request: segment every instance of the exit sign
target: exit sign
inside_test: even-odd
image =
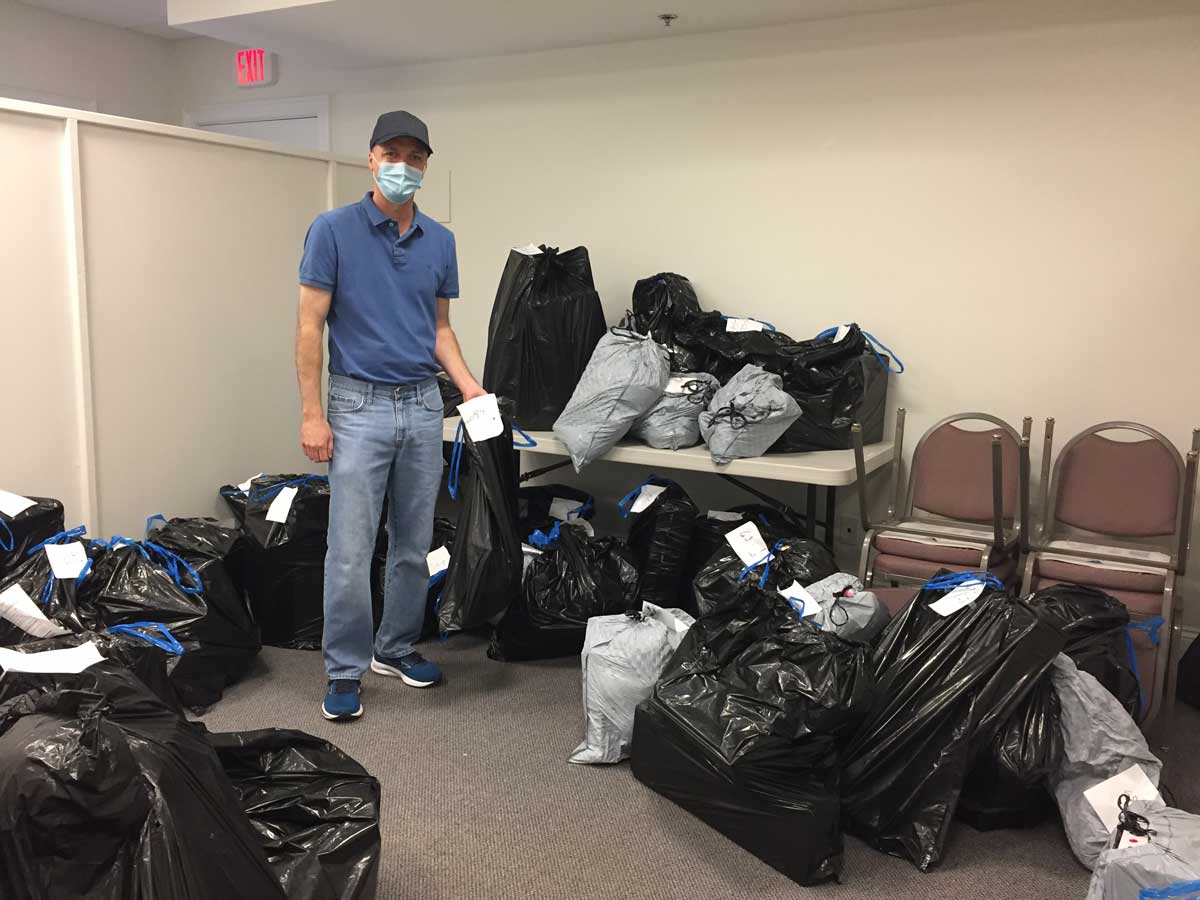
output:
[[[274,84],[274,70],[273,55],[262,48],[238,50],[235,56],[237,83],[239,87],[253,87]]]

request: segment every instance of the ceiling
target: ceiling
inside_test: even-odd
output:
[[[391,0],[331,0],[293,5],[286,0],[222,0],[211,5],[217,9],[281,7],[273,10],[194,21],[167,28],[167,0],[22,0],[30,5],[170,37],[202,34],[239,44],[262,46],[280,54],[303,55],[331,66],[379,66],[440,59],[468,58],[768,26],[892,10],[947,5],[964,0],[726,0],[605,0],[596,3],[577,0],[448,0],[420,3]],[[656,16],[661,12],[676,12],[679,17],[668,30]],[[176,8],[197,9],[195,0],[187,0]]]

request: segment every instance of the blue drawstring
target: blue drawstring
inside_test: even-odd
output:
[[[145,536],[149,536],[151,532],[151,523],[157,520],[162,521],[164,525],[170,524],[164,514],[155,514],[150,516],[146,519]]]
[[[1179,882],[1167,886],[1142,888],[1138,895],[1139,900],[1176,900],[1190,900],[1200,894],[1200,879],[1191,881]]]
[[[107,541],[93,540],[91,544],[93,548],[118,549],[118,545],[132,548],[146,560],[157,564],[166,571],[184,594],[200,594],[203,589],[203,582],[197,571],[185,560],[173,552],[151,541],[138,541],[117,535]],[[192,581],[192,587],[184,583],[185,575]]]
[[[731,319],[746,319],[758,322],[771,332],[777,331],[776,327],[772,324],[763,320],[755,319],[748,317],[744,317],[721,315],[721,319],[727,321]]]
[[[74,539],[82,537],[86,534],[86,526],[81,525],[69,530],[62,531],[29,548],[26,552],[27,557],[32,555],[38,551],[43,549],[46,544],[57,544],[66,543]]]
[[[446,574],[449,568],[443,569],[433,575],[429,578],[427,590],[431,590],[445,580]]]
[[[894,374],[902,374],[905,370],[904,364],[895,353],[870,333],[860,328],[861,333],[868,339],[868,346],[875,358],[886,368]],[[814,336],[814,340],[818,340],[833,337],[837,331],[837,327],[831,327],[820,332]],[[895,361],[900,368],[892,369],[888,361],[877,350],[882,349],[887,355],[888,359]],[[856,323],[846,323],[846,328]]]
[[[545,533],[540,530],[536,530],[529,535],[529,543],[537,548],[545,547],[559,539],[560,535],[561,522],[558,520],[554,520],[554,524],[549,533]]]
[[[284,487],[297,486],[309,483],[316,482],[328,483],[328,476],[310,474],[291,480],[260,489],[249,494],[249,501],[254,502],[260,502],[271,499],[280,493]]]
[[[111,626],[106,630],[111,634],[127,634],[145,641],[158,648],[175,655],[180,655],[184,653],[185,649],[164,624],[145,621]],[[142,629],[161,632],[161,638],[143,632]]]
[[[578,518],[585,518],[587,514],[593,511],[594,507],[593,499],[589,496],[586,500],[573,510],[568,511],[568,518],[573,515]]]
[[[513,443],[514,448],[529,449],[537,446],[537,442],[527,433],[516,425],[511,425],[512,430],[518,433],[524,439],[525,443],[519,443],[514,440]]]
[[[7,552],[11,552],[15,546],[15,538],[11,530],[3,518],[0,518],[0,526],[7,535],[7,541],[0,535],[0,550]]]
[[[765,589],[769,577],[771,560],[775,557],[775,554],[782,550],[785,546],[785,541],[781,539],[775,543],[771,549],[766,555],[750,565],[742,569],[738,579],[739,582],[743,581],[748,574],[760,565],[764,565],[763,571],[758,582],[759,589]]]
[[[629,517],[632,505],[642,489],[658,480],[657,475],[652,473],[641,483],[619,500],[617,506],[623,519]]]
[[[457,499],[463,444],[463,426],[461,418],[456,429],[447,478],[447,486],[451,499]]]
[[[1125,630],[1125,637],[1127,653],[1130,668],[1138,685],[1138,712],[1139,717],[1145,704],[1144,693],[1138,668],[1133,640],[1133,632],[1138,631],[1145,633],[1154,647],[1158,647],[1160,642],[1159,632],[1165,623],[1164,618],[1160,615],[1142,621],[1127,623]]]
[[[1004,585],[993,573],[982,571],[950,573],[932,578],[923,585],[923,590],[948,590],[965,584],[980,583],[997,590],[1004,590]]]

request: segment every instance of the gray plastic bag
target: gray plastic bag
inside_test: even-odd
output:
[[[687,613],[677,608],[665,609],[644,601],[640,618],[630,613],[589,618],[582,655],[583,704],[586,718],[585,739],[569,757],[569,763],[617,763],[629,756],[636,706],[650,695],[668,661],[695,620]]]
[[[781,377],[758,366],[747,364],[714,394],[708,408],[699,417],[700,430],[715,463],[722,464],[735,459],[761,456],[800,416],[801,412],[796,400],[783,390]]]
[[[807,591],[821,605],[821,612],[809,619],[824,631],[833,632],[843,639],[851,642],[869,644],[878,636],[890,621],[890,613],[873,592],[865,591],[862,584],[855,576],[845,573],[836,573],[805,587]],[[848,589],[852,595],[843,596]]]
[[[700,441],[699,417],[720,385],[717,377],[705,372],[691,373],[672,373],[663,395],[647,413],[638,420],[630,430],[630,434],[655,448],[676,450],[697,445]]]
[[[1061,768],[1049,781],[1072,849],[1079,861],[1089,869],[1094,868],[1101,854],[1109,844],[1109,831],[1083,792],[1135,765],[1140,766],[1152,784],[1158,785],[1162,763],[1151,752],[1139,728],[1117,699],[1089,673],[1080,671],[1069,657],[1060,653],[1053,662],[1052,679],[1060,701],[1064,750]]]
[[[1156,888],[1200,879],[1200,816],[1139,799],[1130,800],[1127,810],[1145,818],[1154,834],[1143,837],[1139,845],[1116,849],[1118,834],[1115,830],[1110,836],[1107,849],[1100,854],[1091,879],[1087,900],[1139,900],[1142,888]]]
[[[553,432],[568,448],[576,472],[602,456],[624,436],[636,420],[648,411],[661,397],[669,379],[669,366],[666,350],[650,338],[625,329],[612,328],[600,339],[565,408],[553,426]]]

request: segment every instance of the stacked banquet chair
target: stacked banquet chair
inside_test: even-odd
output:
[[[1193,432],[1192,448],[1185,461],[1164,434],[1134,422],[1105,422],[1086,429],[1066,443],[1056,458],[1051,478],[1050,463],[1054,419],[1047,419],[1041,482],[1045,489],[1041,524],[1025,564],[1022,590],[1025,594],[1062,582],[1097,588],[1119,599],[1129,609],[1131,654],[1142,692],[1139,720],[1145,730],[1167,700],[1168,716],[1173,708],[1175,672],[1174,656],[1181,647],[1182,601],[1176,590],[1176,578],[1185,574],[1200,447],[1200,428]],[[1105,432],[1139,433],[1142,439],[1120,441],[1105,436]]]
[[[974,412],[951,415],[932,426],[917,442],[904,493],[903,462],[904,408],[897,411],[892,491],[886,521],[874,526],[869,519],[865,490],[858,491],[864,538],[858,576],[865,586],[906,584],[913,587],[903,590],[875,589],[883,601],[894,611],[912,597],[913,591],[942,569],[958,572],[987,570],[1007,585],[1015,587],[1020,577],[1020,559],[1028,537],[1029,493],[1029,438],[1032,420],[1026,416],[1021,434],[997,416]],[[861,429],[852,428],[858,483],[865,486],[866,476]],[[973,421],[992,426],[981,430],[969,430],[960,426]]]

